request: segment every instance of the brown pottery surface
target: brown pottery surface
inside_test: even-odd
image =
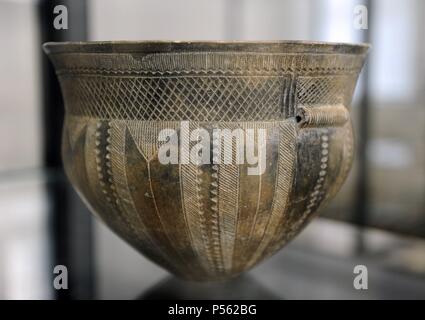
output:
[[[111,229],[148,258],[180,277],[196,280],[221,280],[240,274],[275,253],[293,238],[338,191],[350,170],[353,157],[353,135],[349,111],[353,92],[368,49],[367,45],[339,44],[293,41],[251,42],[172,42],[162,41],[124,42],[46,43],[44,48],[54,65],[61,85],[66,111],[62,148],[64,167],[71,182],[93,213],[106,223]],[[210,163],[197,164],[182,160],[177,164],[164,164],[159,161],[158,153],[164,141],[157,139],[162,129],[171,129],[183,134],[182,123],[186,123],[190,131],[201,127],[211,134],[211,148],[226,148],[223,141],[214,136],[215,129],[250,129],[255,137],[265,131],[265,167],[262,174],[248,175],[249,163],[226,163],[217,161],[213,150]],[[236,144],[230,147],[234,155],[237,151]],[[196,143],[191,140],[188,149]]]

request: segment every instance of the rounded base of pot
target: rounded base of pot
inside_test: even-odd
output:
[[[188,274],[183,275],[175,274],[174,275],[181,280],[188,281],[186,282],[203,283],[222,283],[230,281],[242,276],[244,273],[243,271],[241,272],[232,274],[216,275],[206,275],[204,276]]]

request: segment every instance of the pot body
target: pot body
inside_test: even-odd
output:
[[[151,260],[179,276],[195,280],[218,280],[237,275],[273,254],[294,237],[311,219],[320,207],[335,195],[349,172],[353,156],[353,136],[349,113],[350,102],[367,49],[361,46],[291,43],[148,43],[49,44],[45,47],[57,70],[65,102],[66,116],[63,134],[63,160],[66,172],[73,185],[94,214],[101,218],[110,228]],[[236,132],[241,133],[242,142],[252,138],[253,154],[265,159],[256,175],[249,172],[256,164],[236,161],[238,148]],[[190,157],[199,140],[191,134],[199,128],[210,137],[207,144],[211,147],[204,163],[194,163]],[[173,138],[160,139],[164,129],[177,137],[169,151],[178,154],[178,162],[165,164],[160,158],[161,149]],[[223,151],[230,144],[231,161],[225,161]],[[230,134],[230,140],[216,135],[217,131]]]

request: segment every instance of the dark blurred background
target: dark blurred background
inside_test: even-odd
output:
[[[201,298],[326,299],[331,298],[346,299],[425,298],[425,2],[421,0],[266,0],[74,0],[70,1],[0,0],[0,194],[0,299],[141,298]],[[306,230],[285,249],[247,275],[228,284],[208,285],[188,284],[175,279],[137,253],[91,216],[67,182],[60,161],[60,135],[63,113],[63,105],[54,71],[41,50],[44,41],[95,40],[145,40],[149,39],[188,40],[315,40],[339,42],[370,42],[372,47],[353,101],[353,121],[356,128],[356,159],[348,180],[336,198]],[[367,265],[369,272],[369,289],[361,292],[353,288],[353,267],[359,264]],[[69,290],[55,290],[52,285],[53,267],[59,263],[68,267]],[[68,30],[55,30],[53,7],[64,4],[68,9]],[[355,29],[355,9],[360,4],[368,9],[368,25],[366,29]]]

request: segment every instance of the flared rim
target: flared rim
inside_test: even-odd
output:
[[[307,53],[322,54],[365,54],[371,46],[366,43],[340,43],[317,41],[292,40],[248,41],[179,41],[159,40],[137,41],[96,41],[74,42],[48,42],[43,45],[43,49],[47,54],[68,53],[132,53],[177,52],[204,51],[235,51],[261,53]]]

